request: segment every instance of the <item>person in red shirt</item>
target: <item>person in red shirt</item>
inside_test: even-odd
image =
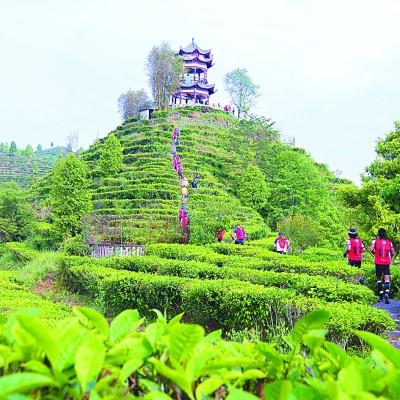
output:
[[[388,239],[386,230],[383,228],[379,228],[376,239],[371,243],[370,250],[374,257],[376,279],[376,283],[379,299],[380,302],[384,299],[386,304],[389,304],[390,292],[390,266],[392,263],[395,255],[395,251],[392,242]],[[383,277],[383,283],[382,280],[382,275]]]
[[[221,226],[218,230],[217,234],[217,238],[218,242],[222,242],[224,236],[226,232],[227,231],[223,228]]]
[[[363,254],[366,250],[362,241],[358,237],[357,231],[353,228],[350,228],[348,233],[350,238],[346,242],[346,249],[343,256],[348,258],[348,264],[355,267],[360,268],[362,263],[363,258]]]

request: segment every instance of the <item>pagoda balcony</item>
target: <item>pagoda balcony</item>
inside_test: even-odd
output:
[[[179,80],[179,83],[182,83],[187,85],[192,84],[197,82],[203,84],[207,85],[208,84],[208,80],[204,78],[200,78],[200,79],[196,77],[192,78],[188,79],[190,80],[183,78],[185,77],[181,77]]]
[[[208,67],[207,64],[197,61],[192,61],[188,62],[185,62],[184,64],[184,68],[187,69],[198,70],[207,71]]]

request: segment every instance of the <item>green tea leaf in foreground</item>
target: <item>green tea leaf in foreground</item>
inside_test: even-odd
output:
[[[102,370],[105,357],[105,349],[103,343],[96,337],[94,336],[80,346],[76,354],[75,361],[75,368],[78,379],[81,385],[82,393],[86,392],[88,384],[91,380],[96,379],[101,370]]]
[[[17,373],[1,377],[0,380],[0,399],[6,399],[8,395],[12,394],[23,393],[29,393],[34,390],[50,386],[57,386],[57,384],[54,380],[47,376],[35,373],[24,372]]]

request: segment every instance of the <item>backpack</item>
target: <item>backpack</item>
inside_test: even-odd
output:
[[[392,244],[390,240],[388,239],[383,239],[377,238],[375,241],[375,253],[374,260],[375,264],[382,265],[390,265],[391,263],[391,252]]]
[[[362,259],[362,253],[363,245],[361,240],[356,238],[351,238],[349,239],[350,243],[350,248],[348,252],[348,259],[351,261],[361,261]]]

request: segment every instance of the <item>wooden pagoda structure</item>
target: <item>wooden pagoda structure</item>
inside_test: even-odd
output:
[[[199,104],[203,104],[208,105],[210,96],[215,92],[215,84],[208,83],[208,69],[213,66],[213,55],[211,54],[211,50],[203,50],[193,40],[187,47],[181,47],[177,54],[182,57],[184,64],[184,73],[181,77],[178,91],[172,96],[172,105]]]

